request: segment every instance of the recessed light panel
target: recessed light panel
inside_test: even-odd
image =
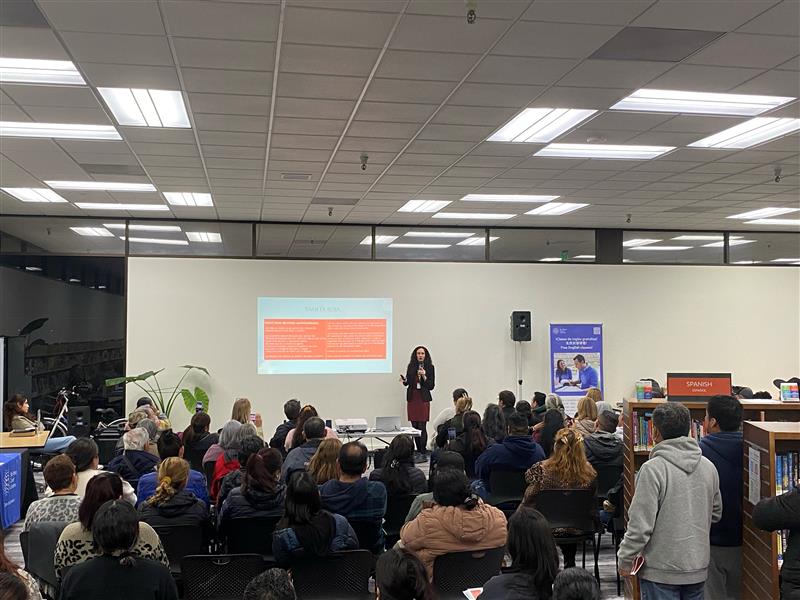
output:
[[[757,240],[737,239],[729,239],[729,246],[734,246],[743,245],[755,242]],[[706,244],[703,244],[702,247],[708,247],[713,248],[724,247],[724,241],[717,241]]]
[[[11,58],[0,58],[0,83],[44,84],[53,85],[85,85],[85,82],[73,63],[69,61]]]
[[[375,235],[375,245],[385,245],[389,244],[398,238],[400,236],[384,235]],[[360,245],[372,245],[372,236],[370,235],[364,238],[360,243]]]
[[[151,184],[145,183],[107,182],[89,181],[45,181],[45,183],[52,188],[57,189],[84,191],[103,191],[126,192],[155,192],[156,188]]]
[[[759,209],[726,217],[730,219],[740,219],[744,220],[753,219],[764,219],[790,213],[800,211],[800,209],[777,207],[768,207]]]
[[[190,128],[190,123],[181,92],[167,90],[119,88],[110,88],[102,87],[97,89],[109,107],[120,125],[131,126],[158,127]]]
[[[409,231],[404,234],[404,237],[440,238],[452,238],[457,239],[464,238],[468,238],[476,234],[473,232],[451,232],[429,231]]]
[[[174,225],[150,225],[132,224],[127,227],[131,231],[169,232],[178,232],[182,231],[181,227]],[[110,229],[125,230],[125,223],[104,223],[105,228]]]
[[[456,245],[467,246],[485,246],[486,241],[485,237],[472,237],[461,241]],[[495,236],[489,238],[490,243],[495,241],[499,239],[499,237],[493,237]]]
[[[186,235],[189,241],[195,242],[212,243],[222,243],[222,238],[220,233],[216,232],[193,232],[187,231]]]
[[[450,244],[436,244],[414,243],[393,243],[388,246],[389,248],[414,249],[445,249],[450,247]]]
[[[547,257],[545,258],[539,259],[538,263],[539,262],[563,262],[562,258],[558,257]]]
[[[79,235],[83,236],[98,237],[114,237],[114,234],[110,231],[103,227],[70,227],[70,229]]]
[[[129,237],[128,241],[132,243],[154,244],[169,245],[175,245],[188,246],[189,242],[185,240],[168,239],[156,238]],[[120,236],[120,239],[124,241],[126,236]]]
[[[167,205],[151,204],[112,203],[102,203],[80,202],[74,204],[79,208],[86,210],[95,210],[126,211],[130,212],[137,211],[166,211],[170,209]]]
[[[516,214],[502,213],[459,213],[454,212],[452,213],[441,213],[434,214],[432,218],[449,219],[464,219],[487,220],[505,220],[513,218],[517,216]]]
[[[680,251],[687,250],[693,248],[692,246],[681,246],[677,245],[673,246],[664,246],[646,245],[641,246],[636,246],[631,248],[632,250],[651,251]]]
[[[620,160],[648,160],[656,158],[674,149],[674,147],[667,146],[619,145],[595,144],[551,144],[533,154],[536,156],[563,158],[615,159]]]
[[[561,196],[549,195],[526,195],[504,194],[469,194],[460,199],[463,201],[490,202],[507,202],[511,203],[520,202],[549,202],[557,199]]]
[[[68,201],[50,189],[46,188],[19,188],[3,187],[2,190],[23,202],[40,203],[64,203]]]
[[[550,216],[560,216],[580,209],[589,205],[585,203],[569,203],[551,202],[540,206],[525,213],[527,215]]]
[[[633,238],[635,239],[630,239],[623,242],[623,247],[635,247],[647,245],[657,243],[663,240],[659,239]]]
[[[65,139],[106,140],[122,140],[121,136],[113,126],[99,125],[77,124],[41,123],[25,122],[0,121],[0,137],[19,137]]]
[[[397,211],[400,212],[413,212],[432,213],[442,209],[451,203],[451,201],[429,200],[424,200],[420,199],[418,200],[410,200]]]
[[[746,221],[745,224],[750,225],[758,225],[781,226],[789,226],[800,227],[800,219],[756,219],[758,220]]]
[[[705,148],[742,149],[773,140],[800,130],[800,118],[785,118],[757,117],[718,133],[689,144],[690,147]]]
[[[612,106],[610,110],[626,110],[648,112],[692,113],[699,114],[754,116],[783,105],[795,99],[790,97],[699,92],[651,89],[640,89]]]
[[[557,108],[526,108],[505,125],[490,136],[487,141],[525,143],[547,143],[578,125],[596,113],[596,110]]]
[[[171,205],[176,206],[199,207],[209,207],[213,206],[211,194],[207,193],[185,192],[165,192],[164,196]]]

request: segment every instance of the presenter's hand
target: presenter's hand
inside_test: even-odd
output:
[[[423,379],[427,378],[426,377],[426,372],[424,368],[420,368],[418,371],[418,376]]]

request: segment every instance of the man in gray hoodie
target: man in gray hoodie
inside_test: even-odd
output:
[[[642,598],[648,600],[702,600],[710,557],[710,526],[721,519],[722,505],[717,469],[703,456],[695,439],[688,437],[691,424],[691,415],[686,407],[676,402],[665,402],[655,409],[652,416],[655,446],[636,476],[635,493],[628,511],[628,527],[618,553],[620,574],[629,576],[635,556],[642,555],[644,564],[639,573]]]

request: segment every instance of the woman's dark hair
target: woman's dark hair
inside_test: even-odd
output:
[[[558,572],[559,562],[558,554],[550,526],[546,519],[540,512],[529,506],[521,505],[511,517],[508,523],[508,529],[507,548],[512,559],[512,569],[529,574],[537,591],[537,597],[549,597],[552,584]]]
[[[422,346],[417,346],[411,353],[409,364],[409,369],[414,369],[414,372],[416,372],[416,366],[418,363],[416,355],[417,350],[422,349],[425,351],[425,358],[423,362],[424,368],[427,372],[432,365],[432,359],[430,353],[426,347]]]
[[[286,493],[285,515],[281,521],[276,527],[282,529],[298,524],[308,524],[321,509],[321,501],[318,487],[312,475],[304,470],[294,472],[289,478]]]
[[[129,502],[122,500],[112,500],[103,504],[96,513],[92,526],[92,533],[95,544],[103,555],[119,554],[119,565],[130,567],[134,565],[135,561],[131,552],[138,538],[139,532],[139,522],[137,512]]]
[[[280,472],[282,464],[282,456],[278,450],[273,448],[263,448],[256,453],[251,455],[248,459],[242,481],[241,489],[243,494],[247,494],[248,490],[252,489],[266,492],[271,494],[275,492],[278,482],[275,476],[275,472]]]
[[[65,452],[75,465],[76,471],[79,473],[88,469],[91,465],[94,459],[99,456],[99,448],[95,440],[89,437],[83,437],[77,439],[69,445]]]
[[[476,456],[483,452],[488,447],[488,442],[484,433],[481,427],[481,419],[480,414],[474,411],[466,411],[463,416],[463,433],[465,440],[466,451],[468,455]]]
[[[530,427],[533,423],[532,405],[529,402],[524,400],[521,400],[516,403],[515,407],[515,411],[525,416],[528,422],[528,424]]]
[[[106,502],[120,499],[123,494],[123,486],[121,478],[117,474],[110,472],[103,472],[91,478],[87,484],[84,496],[79,506],[78,514],[78,518],[84,529],[91,530],[95,516],[99,508]]]
[[[4,404],[4,413],[5,429],[10,431],[12,428],[12,420],[15,416],[20,415],[33,419],[33,416],[23,411],[22,407],[27,399],[23,394],[15,394]]]
[[[576,567],[573,567],[562,570],[556,577],[553,585],[553,597],[558,600],[600,600],[600,591],[599,586],[594,576],[584,569]]]
[[[253,435],[245,437],[242,441],[241,446],[238,452],[238,460],[240,464],[240,467],[243,471],[251,456],[253,456],[266,446],[264,442],[258,435]]]
[[[453,400],[454,402],[463,396],[468,396],[468,392],[463,388],[456,388],[452,393]]]
[[[306,421],[311,418],[319,416],[317,410],[311,405],[305,405],[301,410],[295,424],[294,432],[292,438],[292,444],[290,450],[300,446],[306,441],[303,429]]]
[[[28,590],[26,585],[21,578],[14,574],[7,572],[0,572],[0,600],[28,600]]]
[[[16,576],[19,569],[8,557],[5,552],[3,531],[0,527],[0,573],[9,573]]]
[[[564,418],[560,411],[556,409],[550,409],[545,413],[544,420],[544,426],[541,433],[541,444],[546,455],[549,456],[552,452],[556,433],[564,427]]]
[[[384,464],[381,474],[381,480],[384,484],[389,495],[407,495],[411,493],[413,488],[410,477],[409,468],[414,466],[413,456],[414,452],[414,443],[410,435],[399,435],[392,440],[384,456]]]
[[[468,479],[465,472],[454,469],[446,468],[437,470],[434,480],[433,487],[433,494],[435,503],[444,506],[463,506],[469,510],[473,509],[478,504],[478,498],[471,492]]]
[[[207,432],[211,421],[210,416],[204,412],[194,413],[191,419],[190,424],[183,432],[182,441],[184,446],[191,445],[206,436],[202,435]]]
[[[482,422],[483,431],[487,438],[492,439],[496,441],[500,441],[505,438],[507,426],[504,415],[499,405],[495,403],[489,403],[485,410]]]
[[[375,582],[380,594],[381,600],[433,600],[434,594],[423,564],[415,554],[405,548],[394,548],[384,553],[378,558],[375,569]]]

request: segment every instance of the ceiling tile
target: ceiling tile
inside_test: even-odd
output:
[[[98,107],[94,108],[49,107],[26,107],[26,111],[30,114],[34,121],[40,122],[61,123],[76,123],[98,125],[116,125],[108,117],[103,110]]]
[[[620,88],[636,88],[641,87],[673,66],[672,63],[664,62],[603,60],[591,59],[584,61],[559,81],[559,85],[566,86]]]
[[[584,58],[590,55],[618,32],[620,27],[610,26],[575,24],[562,24],[526,21],[520,21],[514,25],[493,50],[493,54],[502,55],[540,57]]]
[[[686,90],[695,91],[724,92],[728,91],[740,84],[764,72],[762,69],[731,67],[726,67],[684,64],[679,64],[656,79],[648,83],[648,87],[659,89]]]
[[[320,8],[309,9],[290,5],[286,10],[284,36],[284,43],[305,44],[303,43],[336,46],[367,47],[381,48],[395,20],[395,15],[385,13],[325,10]]]
[[[459,81],[476,61],[476,55],[390,50],[385,55],[376,74],[377,77],[404,79],[420,79],[438,81]]]
[[[90,90],[85,87],[55,86],[17,85],[7,84],[1,89],[17,103],[23,106],[39,106],[73,108],[99,108],[99,104]]]
[[[265,96],[242,95],[232,94],[217,94],[191,93],[189,97],[192,109],[195,114],[204,113],[223,115],[243,115],[266,116],[269,110],[269,98]]]
[[[469,82],[484,83],[519,84],[548,85],[555,82],[576,65],[576,60],[560,59],[513,57],[491,55],[486,57],[469,77]]]
[[[193,0],[166,0],[163,4],[171,35],[176,36],[211,38],[235,40],[275,41],[277,36],[277,26],[280,9],[277,5],[244,4],[204,2]]]
[[[397,122],[422,123],[432,114],[435,109],[435,105],[425,104],[399,103],[387,102],[374,102],[364,101],[359,106],[356,118],[362,121],[373,121],[384,122],[388,121]]]
[[[503,107],[521,109],[545,90],[545,86],[519,85],[511,85],[465,82],[451,98],[449,103],[468,106]]]
[[[268,42],[238,41],[187,38],[175,38],[174,42],[177,54],[181,67],[194,67],[262,71],[270,71],[274,66],[274,58],[275,44]]]
[[[796,37],[786,37],[729,33],[687,59],[688,63],[725,66],[772,68],[798,55],[799,51]]]
[[[760,75],[733,89],[737,93],[779,95],[797,97],[800,93],[800,72],[794,71],[788,71],[770,70]]]
[[[192,92],[221,93],[258,95],[267,95],[271,94],[272,73],[266,72],[237,71],[233,70],[185,68],[181,69],[187,91]]]
[[[173,65],[172,57],[166,37],[152,36],[108,34],[102,33],[80,33],[64,32],[62,35],[69,50],[78,61],[115,63],[122,65],[143,65],[168,66]]]
[[[41,0],[38,4],[56,29],[62,31],[149,35],[161,36],[165,34],[156,0],[119,1],[73,0],[66,2],[59,0]]]
[[[406,15],[402,20],[390,44],[390,48],[420,51],[436,51],[475,54],[480,54],[487,50],[490,46],[507,27],[508,22],[480,18],[466,30],[463,15],[454,17]]]
[[[0,40],[2,40],[2,57],[60,60],[69,60],[69,56],[51,30],[27,27],[16,27],[2,26],[0,30]]]
[[[283,96],[305,98],[320,98],[340,100],[345,99],[355,100],[363,88],[364,78],[352,77],[317,75],[308,75],[288,73],[280,76],[278,83],[278,95]]]
[[[224,115],[202,114],[197,113],[194,115],[196,128],[201,131],[218,131],[243,132],[266,133],[267,129],[267,118],[259,116],[231,115]]]
[[[364,48],[328,47],[283,43],[281,50],[281,60],[280,69],[281,73],[304,73],[328,75],[345,75],[367,77],[379,53],[377,49]]]
[[[157,89],[178,90],[180,87],[175,66],[145,66],[82,62],[81,65],[89,82],[96,87],[123,87]]]
[[[633,22],[633,26],[668,28],[703,29],[719,31],[729,31],[737,28],[765,10],[770,5],[762,0],[749,1],[740,0],[730,3],[726,3],[723,11],[718,1],[711,0],[660,0]]]
[[[294,98],[289,98],[277,97],[276,102],[275,115],[282,117],[316,117],[330,119],[346,119],[352,111],[353,102],[345,100],[308,99]]]
[[[366,93],[365,100],[392,102],[404,102],[438,104],[442,102],[453,89],[453,84],[446,82],[435,82],[415,80],[397,80],[376,78],[371,83]]]
[[[493,108],[477,106],[465,106],[447,105],[439,111],[433,121],[433,123],[460,125],[481,125],[493,127],[498,127],[513,116],[518,111],[507,108]]]
[[[652,0],[624,0],[599,2],[592,0],[570,0],[570,2],[534,2],[524,13],[523,19],[527,20],[557,22],[620,25],[626,25],[645,10],[652,4]]]
[[[273,133],[284,134],[318,135],[329,136],[338,136],[343,130],[346,122],[342,120],[318,119],[308,118],[293,118],[279,117],[274,120],[273,129]]]

